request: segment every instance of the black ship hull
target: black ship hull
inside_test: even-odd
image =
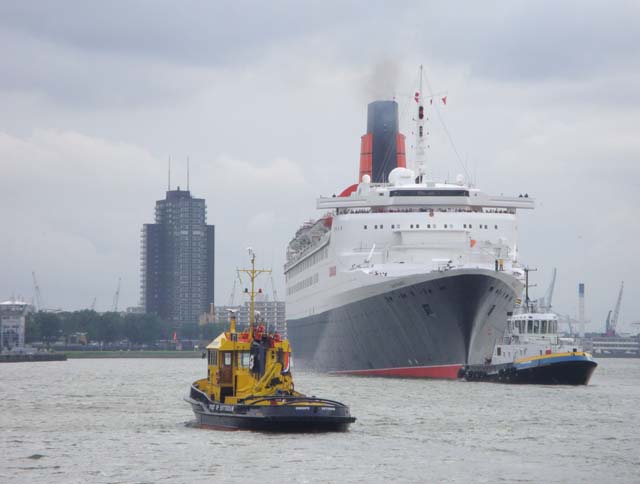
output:
[[[288,335],[293,347],[296,363],[321,371],[369,375],[456,379],[460,367],[468,363],[481,363],[491,355],[495,341],[504,331],[508,314],[512,311],[517,292],[523,287],[515,278],[502,273],[484,270],[449,271],[419,280],[415,277],[409,278],[400,288],[398,281],[387,283],[388,288],[378,289],[376,294],[345,304],[320,314],[288,321]]]

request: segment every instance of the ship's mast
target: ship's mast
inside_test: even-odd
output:
[[[249,275],[251,281],[250,298],[249,329],[249,339],[253,339],[254,328],[255,320],[254,307],[255,309],[255,297],[256,293],[255,288],[255,280],[257,276],[263,273],[271,273],[271,270],[255,269],[255,254],[252,248],[247,248],[248,251],[251,258],[251,269],[239,269],[238,272],[243,272]]]
[[[415,160],[415,164],[416,174],[418,182],[422,182],[422,179],[425,174],[426,153],[425,144],[426,140],[425,135],[425,119],[424,106],[423,79],[423,65],[420,65],[420,73],[419,90],[416,94],[415,99],[418,104],[418,114],[416,120],[416,137]]]

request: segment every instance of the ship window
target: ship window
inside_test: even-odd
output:
[[[467,228],[467,224],[463,224],[463,228]]]
[[[389,194],[391,197],[400,196],[465,196],[469,196],[469,190],[391,190]]]
[[[412,228],[413,230],[414,227],[412,223],[410,226],[410,228]]]
[[[224,352],[223,355],[223,362],[224,366],[230,366],[231,364],[231,359],[232,355],[231,352]]]
[[[447,224],[444,224],[444,225],[445,230],[448,226]]]
[[[497,347],[497,356],[501,356],[501,347]]]
[[[376,225],[374,225],[374,229],[378,229],[378,226]]]
[[[488,226],[486,225],[483,227],[486,229],[488,229]]]
[[[536,334],[540,333],[540,321],[538,320],[534,320],[533,329],[534,334]]]
[[[547,332],[547,326],[548,324],[546,320],[543,320],[542,323],[541,329],[541,333],[546,334]]]
[[[420,228],[420,225],[418,224],[417,223],[416,228]]]
[[[493,227],[496,229],[498,229],[498,226],[496,225]]]
[[[380,229],[383,229],[383,225],[380,225]]]
[[[427,228],[431,228],[431,224],[427,224]]]
[[[393,230],[395,227],[395,226],[393,223],[391,227]]]
[[[364,229],[366,230],[367,229],[367,225],[364,225]]]
[[[238,352],[238,366],[241,368],[249,368],[250,356],[250,352],[248,351],[241,351],[243,352]]]
[[[472,228],[472,224],[469,224],[469,228],[471,229]]]
[[[533,321],[531,320],[530,319],[527,323],[527,333],[533,333]]]

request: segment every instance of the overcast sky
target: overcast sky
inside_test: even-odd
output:
[[[236,267],[246,263],[246,246],[253,245],[262,265],[272,267],[279,295],[284,295],[282,269],[286,245],[302,221],[316,216],[315,197],[335,193],[357,180],[360,136],[366,129],[366,104],[376,98],[399,99],[403,131],[411,138],[409,94],[415,90],[419,64],[423,64],[432,90],[449,98],[440,111],[469,174],[488,192],[535,196],[538,208],[521,216],[521,261],[540,270],[534,276],[542,294],[554,267],[559,268],[554,305],[559,313],[576,314],[578,281],[587,283],[587,312],[593,330],[602,328],[607,311],[613,308],[621,280],[625,281],[621,329],[638,331],[630,322],[640,320],[639,204],[640,174],[640,7],[638,2],[541,1],[465,2],[295,2],[85,1],[39,2],[0,0],[0,217],[0,298],[34,295],[30,271],[36,271],[46,306],[70,309],[88,308],[95,296],[98,311],[110,308],[119,276],[122,280],[120,307],[136,305],[139,299],[140,228],[153,220],[155,200],[165,197],[168,158],[173,157],[172,185],[186,186],[186,157],[191,159],[191,192],[207,200],[208,223],[216,225],[216,304],[228,303]],[[464,170],[451,147],[436,113],[432,113],[429,167],[439,177],[452,177]]]

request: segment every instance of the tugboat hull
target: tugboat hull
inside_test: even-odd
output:
[[[547,355],[500,365],[472,365],[461,368],[458,376],[468,381],[484,381],[500,383],[553,385],[587,385],[597,365],[588,353],[576,353],[574,354],[567,354]]]
[[[343,404],[334,401],[312,397],[287,397],[275,396],[271,398],[266,397],[247,405],[243,404],[223,404],[206,399],[198,390],[192,391],[192,396],[184,399],[191,404],[196,418],[197,425],[201,427],[225,430],[248,430],[274,432],[325,432],[346,431],[351,423],[355,422],[355,418],[350,415],[349,408]]]

